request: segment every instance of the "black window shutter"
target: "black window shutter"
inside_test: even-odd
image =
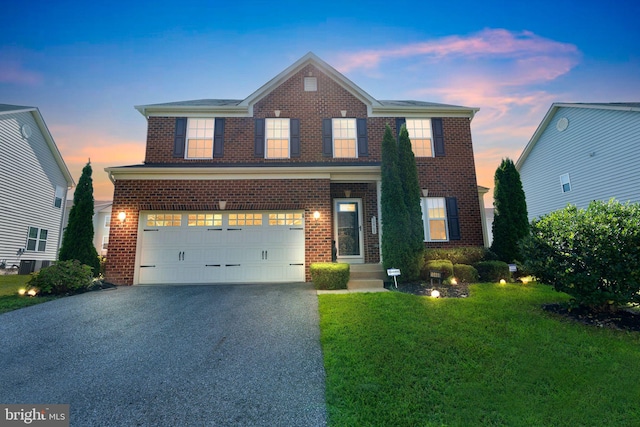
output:
[[[301,151],[300,142],[300,119],[290,119],[290,157],[300,157],[300,149]]]
[[[434,153],[436,157],[445,156],[445,151],[443,129],[442,118],[431,118],[432,125],[432,129],[434,141],[434,149],[435,153]]]
[[[323,156],[327,156],[332,157],[333,155],[332,138],[332,119],[323,119],[322,128],[322,139],[323,143],[322,148],[322,152]]]
[[[254,138],[254,157],[260,157],[264,158],[265,152],[264,153],[265,145],[265,119],[255,119]]]
[[[184,158],[186,139],[187,117],[178,117],[176,119],[174,139],[173,157],[177,157]]]
[[[397,141],[399,141],[400,134],[402,126],[406,124],[406,119],[402,117],[398,117],[397,119],[396,117],[396,125],[397,137]]]
[[[213,156],[218,158],[223,157],[224,153],[224,136],[225,118],[216,118],[214,126],[214,149]]]
[[[368,143],[367,122],[367,118],[358,118],[356,123],[357,133],[357,141],[358,157],[368,157]]]
[[[458,209],[457,200],[455,197],[446,197],[446,206],[447,216],[449,231],[449,240],[460,240],[461,238]]]

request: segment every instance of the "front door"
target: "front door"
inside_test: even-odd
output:
[[[364,246],[362,228],[362,204],[361,199],[334,199],[334,236],[337,253],[337,260],[340,262],[345,262],[353,264],[364,263]]]

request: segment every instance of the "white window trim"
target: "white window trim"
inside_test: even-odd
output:
[[[424,242],[446,242],[450,241],[449,236],[448,214],[446,208],[446,199],[443,197],[422,197],[421,200],[422,215],[424,230]],[[445,226],[445,233],[446,237],[444,240],[438,239],[431,239],[430,228],[430,223],[428,213],[428,199],[442,199],[444,202],[444,218],[433,218],[436,219],[443,219]]]
[[[333,159],[358,159],[358,139],[357,122],[357,118],[351,118],[346,117],[342,118],[332,118],[332,141]],[[335,142],[336,138],[336,134],[334,124],[336,120],[349,120],[353,121],[354,125],[354,139],[355,157],[336,157],[336,146]]]
[[[215,142],[215,118],[207,117],[189,117],[187,119],[185,139],[184,158],[189,160],[208,159],[213,159],[214,146]],[[189,145],[189,125],[191,120],[211,120],[213,123],[212,129],[211,144],[211,149],[210,156],[202,157],[190,157],[188,153]],[[202,138],[208,140],[210,138]]]
[[[30,252],[46,252],[46,248],[47,244],[49,231],[46,229],[41,229],[43,228],[29,226],[27,230],[27,235],[25,247],[25,251]],[[36,238],[31,238],[29,234],[30,229],[37,229]],[[35,240],[35,249],[28,249],[28,244],[29,240]],[[45,230],[47,233],[47,238],[41,239],[42,230]],[[42,250],[39,249],[41,241],[45,243],[45,248]]]
[[[431,148],[431,156],[418,156],[413,148],[413,142],[412,145],[412,150],[415,157],[424,158],[428,158],[435,157],[435,148],[433,134],[433,127],[432,122],[430,118],[405,118],[405,126],[409,134],[409,138],[411,141],[411,134],[409,130],[409,126],[406,124],[411,120],[428,120],[430,125],[429,126],[429,131],[430,135],[429,136]]]
[[[265,123],[265,129],[264,134],[265,132],[264,153],[265,159],[291,159],[291,124],[289,118],[266,118]],[[287,136],[287,157],[269,157],[268,154],[269,150],[268,149],[268,142],[269,136],[268,131],[269,127],[268,125],[269,121],[285,121],[285,119],[288,123],[289,133]]]

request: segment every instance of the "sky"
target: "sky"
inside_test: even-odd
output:
[[[553,102],[640,102],[640,0],[476,1],[339,1],[307,2],[283,0],[277,2],[161,1],[22,1],[8,0],[0,17],[0,103],[38,107],[74,179],[78,181],[83,165],[92,160],[95,200],[111,200],[114,190],[103,168],[143,163],[147,121],[133,106],[205,98],[244,99],[311,50],[377,100],[417,100],[480,108],[471,124],[478,184],[493,189],[493,174],[503,158],[517,159]],[[485,206],[493,205],[492,191],[485,196]]]

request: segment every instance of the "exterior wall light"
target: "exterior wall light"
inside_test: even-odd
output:
[[[126,213],[124,211],[120,211],[122,212],[119,212],[117,217],[121,223],[125,221],[126,217]]]
[[[313,214],[313,219],[317,222],[321,215],[319,211],[315,211]]]

